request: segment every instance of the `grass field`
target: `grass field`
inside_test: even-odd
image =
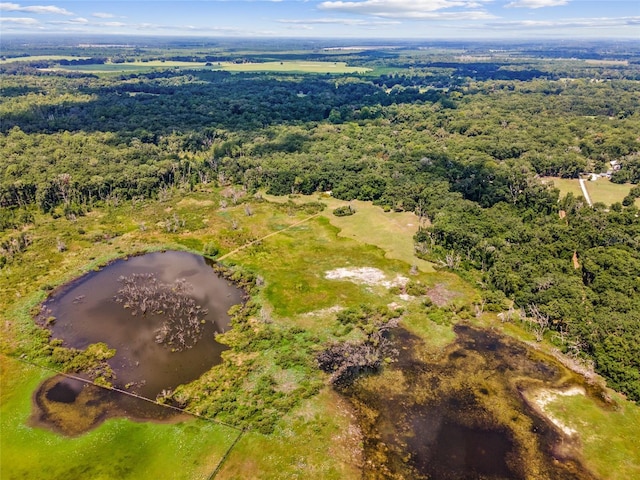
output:
[[[621,202],[633,186],[632,184],[616,184],[605,178],[600,178],[595,181],[586,180],[585,185],[593,203],[601,202],[607,205],[611,205],[617,202]],[[560,190],[561,196],[571,193],[577,197],[583,195],[578,179],[566,179],[551,177],[546,177],[544,181],[551,181]],[[636,199],[636,205],[640,207],[640,199]]]
[[[378,267],[390,280],[400,274],[442,293],[454,304],[471,304],[477,294],[472,286],[451,272],[435,271],[430,263],[420,264],[413,256],[413,240],[418,218],[410,212],[387,212],[366,202],[353,202],[356,214],[337,218],[331,211],[345,202],[328,197],[320,199],[329,206],[318,216],[293,208],[287,202],[318,201],[318,196],[293,198],[262,196],[272,202],[250,200],[251,215],[242,204],[219,208],[225,192],[203,188],[193,192],[172,191],[167,201],[124,202],[116,207],[99,207],[73,221],[39,214],[34,225],[28,228],[35,242],[19,259],[0,270],[0,310],[3,322],[2,351],[15,355],[38,356],[39,345],[29,312],[51,289],[112,258],[137,251],[178,248],[200,252],[209,241],[215,243],[223,255],[257,239],[256,243],[229,255],[224,262],[237,263],[265,278],[260,297],[273,324],[304,329],[315,336],[319,345],[333,338],[338,324],[334,307],[399,304],[406,308],[405,327],[424,339],[425,348],[440,351],[455,338],[451,325],[438,325],[425,318],[420,297],[404,299],[384,285],[363,285],[352,281],[325,278],[328,270],[347,267]],[[113,418],[94,430],[77,438],[68,438],[28,426],[32,392],[51,373],[0,355],[2,369],[0,459],[3,468],[0,478],[208,478],[238,432],[208,422],[196,421],[173,425],[134,422]],[[361,478],[362,438],[358,437],[357,422],[346,403],[327,387],[316,396],[306,399],[280,419],[271,436],[249,431],[240,438],[216,478],[226,479],[245,478]],[[575,423],[584,422],[585,450],[595,470],[610,473],[603,478],[624,479],[637,475],[640,451],[634,444],[640,409],[621,399],[619,412],[606,412],[588,398],[585,405],[574,408],[575,397],[561,397],[553,407],[570,412]],[[295,372],[273,363],[273,352],[265,351],[257,354],[279,386],[295,386]],[[163,222],[174,215],[185,221],[179,232],[167,232]],[[68,249],[58,253],[55,239],[63,239]],[[408,273],[412,263],[420,267],[415,276]],[[616,447],[612,456],[605,455],[612,444]]]
[[[346,73],[367,72],[371,70],[364,67],[349,67],[343,62],[284,61],[280,62],[246,63],[221,62],[208,65],[204,62],[160,61],[144,62],[109,63],[90,65],[69,65],[59,66],[43,70],[59,70],[98,74],[108,74],[137,73],[168,69],[202,69],[221,70],[233,72],[280,72],[313,73],[327,74],[328,73],[341,74]]]
[[[621,202],[629,192],[633,185],[629,184],[619,184],[613,183],[608,179],[602,178],[595,181],[586,181],[585,184],[591,198],[594,203],[600,202],[609,205],[617,202]],[[636,204],[640,205],[637,199]]]
[[[637,442],[640,429],[640,408],[627,402],[620,395],[615,395],[619,408],[609,410],[605,410],[583,395],[573,396],[557,397],[549,406],[550,412],[557,418],[578,432],[583,445],[584,455],[587,465],[591,468],[603,479],[640,479],[640,449]]]
[[[49,61],[72,60],[82,60],[90,57],[81,57],[58,55],[33,55],[35,56],[18,57],[14,58],[0,59],[0,64],[16,62],[41,61],[45,60]]]
[[[547,184],[548,183],[552,182],[554,186],[560,190],[561,197],[571,192],[576,198],[583,195],[578,179],[571,179],[552,177],[545,177],[544,180]]]
[[[314,398],[310,399],[284,419],[274,433],[268,436],[249,432],[243,436],[231,453],[216,479],[220,480],[243,479],[297,479],[301,478],[335,480],[357,479],[361,478],[360,466],[362,461],[360,447],[361,438],[359,430],[353,427],[354,418],[350,414],[350,408],[346,400],[332,390],[327,388]]]
[[[0,354],[0,365],[2,369],[0,395],[0,422],[2,434],[0,438],[0,476],[3,480],[16,478],[45,480],[50,479],[149,479],[166,478],[190,480],[195,479],[208,479],[237,435],[239,431],[202,420],[192,420],[176,424],[137,423],[124,419],[113,419],[105,422],[95,430],[76,438],[63,437],[44,429],[31,427],[28,422],[32,407],[32,393],[40,382],[51,375],[50,371],[27,365]]]
[[[373,245],[383,250],[386,258],[400,260],[411,266],[416,265],[422,272],[434,272],[433,264],[417,258],[414,254],[413,236],[417,232],[419,225],[419,219],[413,212],[384,212],[382,208],[373,205],[369,202],[357,201],[348,202],[324,195],[320,200],[327,205],[324,214],[334,226],[340,229],[339,236],[353,239],[368,244]],[[338,217],[332,214],[333,209],[350,204],[357,211],[353,216]],[[296,202],[300,203],[318,200],[317,196],[307,196],[301,195],[292,199]],[[264,195],[268,200],[279,202],[286,201],[286,198]]]
[[[256,72],[260,71],[271,72],[286,72],[309,73],[335,73],[339,74],[346,73],[358,73],[371,71],[369,68],[361,67],[350,67],[344,62],[323,62],[301,61],[283,61],[281,62],[247,63],[238,64],[234,63],[223,63],[220,65],[214,64],[214,68],[220,68],[224,70],[236,72]]]

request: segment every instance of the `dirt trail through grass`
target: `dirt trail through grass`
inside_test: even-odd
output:
[[[262,241],[268,238],[278,234],[292,228],[300,225],[320,215],[322,213],[316,213],[300,221],[295,223],[275,232],[273,232],[262,237],[247,243],[225,254],[216,260],[221,261],[230,256],[244,249]]]

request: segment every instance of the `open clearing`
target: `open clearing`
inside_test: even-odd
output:
[[[600,178],[595,181],[585,180],[585,185],[593,203],[601,202],[607,205],[622,201],[634,185],[630,184],[617,184],[612,182],[606,178]],[[583,196],[578,179],[567,179],[551,177],[545,177],[545,181],[550,181],[560,190],[561,196],[571,193],[576,197]],[[640,207],[640,199],[636,199],[636,205]]]
[[[273,72],[292,72],[315,73],[360,73],[372,70],[365,67],[350,67],[344,62],[324,62],[302,61],[281,61],[283,62],[273,61],[275,62],[253,63],[228,63],[214,64],[214,68],[220,68],[227,71],[240,72],[254,72],[258,71]]]
[[[90,57],[79,57],[59,55],[33,55],[35,56],[16,57],[12,58],[0,59],[0,64],[19,62],[42,61],[46,61],[75,60],[84,60]]]
[[[414,246],[413,237],[419,228],[419,219],[413,212],[386,212],[381,208],[369,202],[355,200],[350,202],[341,200],[328,196],[323,196],[319,199],[313,195],[306,196],[302,195],[293,198],[279,197],[263,194],[265,199],[275,202],[285,202],[290,199],[296,203],[304,203],[318,200],[328,205],[322,214],[329,219],[330,223],[340,229],[339,236],[353,239],[368,244],[377,246],[386,252],[385,257],[406,262],[409,266],[416,265],[421,272],[435,272],[433,264],[427,261],[419,259],[414,255]],[[357,211],[353,216],[338,217],[332,214],[333,209],[345,205],[350,205]]]
[[[586,395],[583,387],[571,387],[571,388],[564,390],[540,389],[536,391],[526,393],[525,397],[530,403],[534,405],[536,409],[567,436],[571,436],[577,433],[576,430],[568,426],[548,411],[547,405],[554,401],[560,396]]]
[[[38,384],[51,375],[51,371],[27,365],[0,354],[1,377],[0,400],[0,463],[2,467],[2,478],[19,478],[40,480],[66,478],[99,478],[146,479],[169,478],[189,480],[208,479],[237,435],[239,431],[207,421],[195,419],[175,424],[140,423],[122,419],[107,420],[95,430],[74,438],[64,437],[47,430],[28,426],[31,413],[31,397]]]
[[[640,409],[630,402],[625,401],[621,395],[613,394],[617,406],[612,409],[604,409],[587,396],[579,394],[569,395],[554,395],[545,405],[545,413],[575,431],[582,444],[583,456],[586,465],[603,479],[640,479],[640,450],[637,446],[638,432],[640,432]]]
[[[401,276],[423,284],[435,305],[458,304],[456,311],[476,295],[472,287],[448,271],[435,272],[427,261],[416,275],[409,275],[418,218],[411,212],[387,212],[367,202],[352,202],[357,214],[338,218],[331,213],[335,207],[348,203],[328,197],[320,199],[329,206],[317,217],[285,205],[290,199],[297,203],[317,201],[318,197],[264,197],[279,203],[252,202],[252,216],[246,215],[243,204],[219,209],[220,192],[212,188],[186,193],[175,192],[166,202],[124,203],[116,207],[98,209],[73,221],[40,216],[32,229],[37,238],[64,234],[69,249],[62,255],[52,243],[25,252],[20,263],[12,264],[0,278],[0,309],[6,317],[6,336],[2,340],[3,350],[29,349],[30,324],[29,308],[44,297],[44,291],[114,257],[140,250],[178,248],[200,251],[209,241],[215,244],[235,262],[263,277],[266,284],[260,295],[274,323],[304,328],[323,342],[331,338],[339,326],[335,316],[339,308],[349,308],[362,303],[376,307],[397,302],[398,296],[383,285],[370,285],[325,278],[327,271],[370,273],[372,279],[390,281]],[[110,419],[95,430],[74,439],[28,426],[33,389],[51,372],[0,356],[2,386],[0,399],[3,478],[160,478],[208,478],[237,435],[237,431],[208,422],[197,421],[174,424],[135,423],[124,419]],[[281,418],[273,434],[267,436],[254,431],[243,434],[215,478],[312,478],[345,479],[361,477],[362,438],[348,406],[328,386]],[[640,409],[619,398],[620,411],[606,411],[589,396],[558,396],[546,403],[545,412],[578,433],[590,466],[605,478],[640,478],[640,454],[635,444],[640,425]],[[430,351],[439,352],[456,338],[451,326],[427,320],[419,299],[406,302],[403,325],[422,338]],[[170,211],[185,220],[184,230],[170,234],[162,227]],[[296,383],[294,372],[270,363],[269,370],[275,380]],[[263,239],[240,250],[235,250],[258,239]],[[517,331],[517,324],[507,325]]]
[[[609,205],[622,201],[629,192],[633,185],[629,184],[620,184],[612,183],[609,179],[601,178],[595,181],[586,181],[585,184],[591,198],[594,203],[600,202]],[[639,205],[638,199],[636,199],[636,204]]]
[[[59,70],[98,74],[103,73],[131,73],[170,69],[199,69],[222,70],[232,72],[285,72],[330,74],[357,73],[369,72],[371,69],[363,67],[350,67],[344,62],[281,61],[251,63],[217,62],[212,63],[202,62],[168,61],[157,60],[146,62],[137,61],[133,62],[97,64],[91,65],[62,65],[42,70]],[[55,60],[53,57],[48,59]]]

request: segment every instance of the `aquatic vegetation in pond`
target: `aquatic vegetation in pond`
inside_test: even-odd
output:
[[[242,302],[243,292],[218,276],[202,257],[185,252],[169,251],[153,253],[116,261],[99,270],[88,274],[54,292],[43,305],[46,315],[58,319],[49,327],[54,338],[61,340],[63,346],[85,350],[90,344],[102,342],[115,351],[115,356],[107,360],[116,375],[112,385],[152,399],[164,390],[192,381],[221,361],[221,352],[227,348],[216,341],[216,334],[228,329],[229,319],[227,312],[231,306]],[[155,341],[159,331],[164,325],[167,335],[162,345]],[[120,298],[120,304],[114,298]]]
[[[150,420],[156,422],[170,422],[183,421],[191,417],[175,410],[166,408],[135,397],[125,395],[116,391],[99,387],[85,381],[59,375],[43,381],[34,394],[34,407],[30,421],[32,425],[45,427],[67,436],[78,436],[98,426],[109,418],[120,417],[133,418],[137,420]]]
[[[193,347],[201,337],[207,311],[197,304],[194,298],[190,296],[193,286],[184,279],[177,279],[171,284],[159,282],[154,273],[147,274],[133,274],[129,276],[122,276],[118,279],[121,285],[114,299],[134,315],[146,316],[156,315],[161,317],[161,325],[155,336],[155,342],[168,346],[173,351],[178,351]]]
[[[216,334],[227,330],[230,321],[227,312],[231,306],[242,302],[243,292],[219,276],[203,257],[184,252],[153,253],[116,261],[99,270],[88,274],[54,292],[42,305],[43,315],[56,317],[56,321],[49,324],[55,343],[63,346],[54,349],[53,357],[74,353],[82,361],[90,353],[109,368],[109,376],[102,375],[115,387],[152,400],[164,392],[196,379],[221,361],[221,354],[227,347],[216,341]],[[132,408],[130,399],[124,395],[82,387],[73,402],[59,401],[71,393],[64,382],[42,384],[36,397],[40,423],[50,423],[53,429],[74,435],[101,422],[87,419],[123,415],[132,418],[160,418],[162,408],[149,402],[139,402]],[[97,414],[94,410],[102,405],[106,409]],[[90,394],[96,397],[83,401]]]

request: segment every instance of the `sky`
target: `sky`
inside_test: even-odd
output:
[[[229,37],[324,37],[380,39],[389,38],[441,39],[575,39],[625,38],[640,40],[640,0],[208,0],[186,1],[164,0],[96,1],[92,0],[59,1],[52,2],[0,2],[0,33],[81,34],[106,34]]]

